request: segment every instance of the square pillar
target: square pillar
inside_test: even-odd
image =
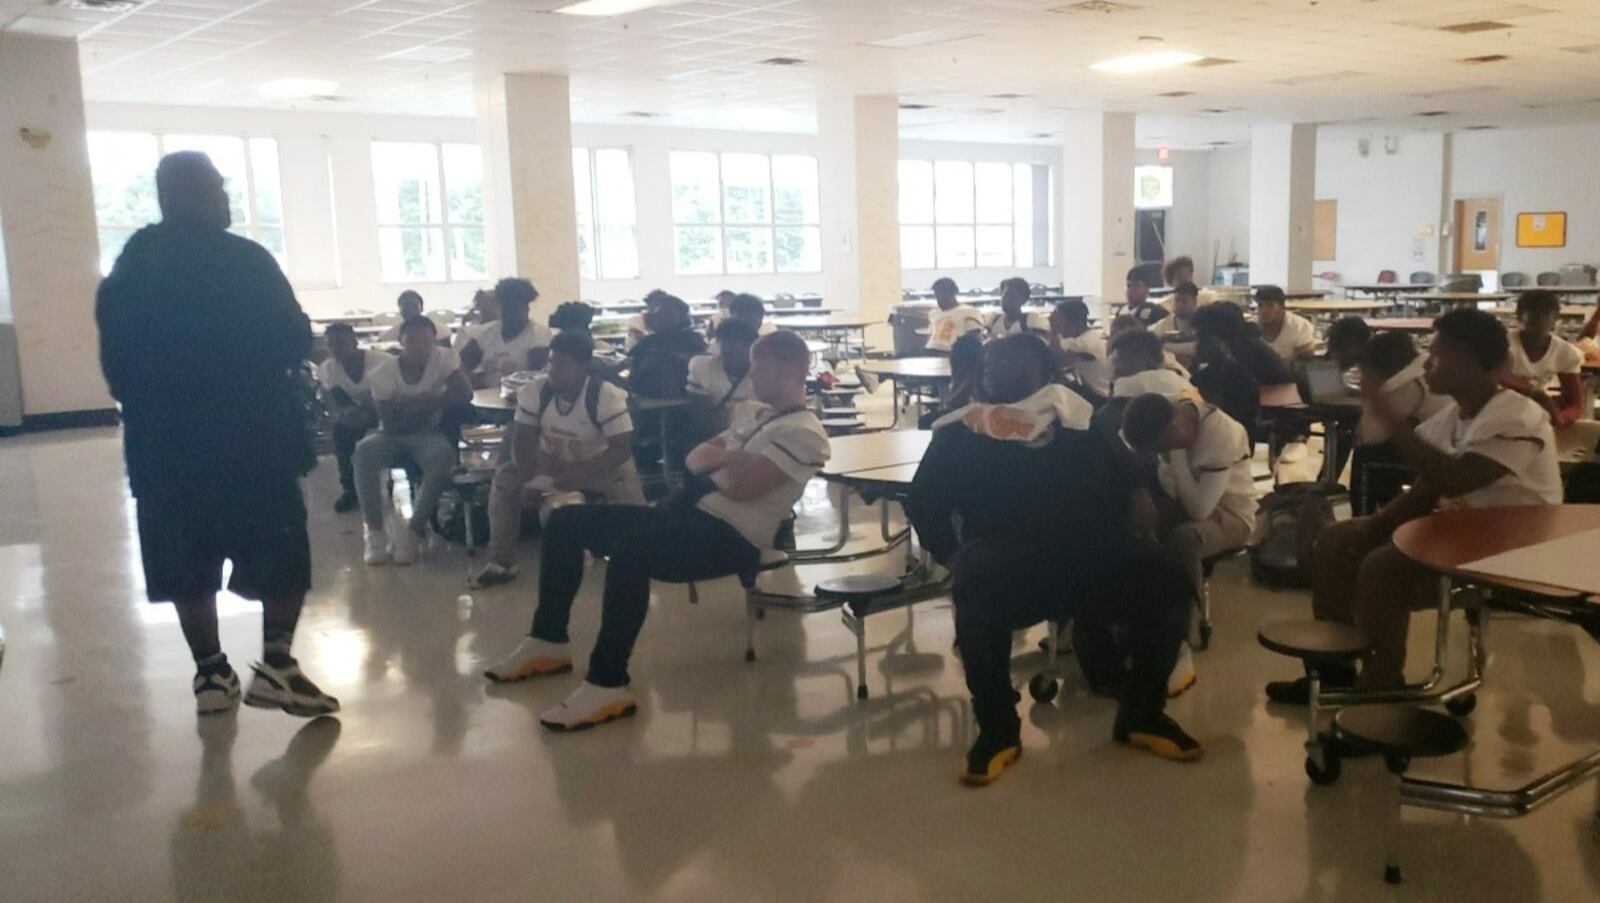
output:
[[[1134,114],[1088,112],[1070,115],[1065,124],[1060,182],[1063,205],[1060,252],[1065,292],[1107,301],[1123,299],[1126,273],[1134,264]]]
[[[898,99],[892,96],[866,96],[819,102],[818,127],[825,305],[858,311],[865,318],[886,323],[890,308],[901,299],[902,279],[899,242],[898,195]]]
[[[477,129],[484,160],[484,203],[491,278],[516,275],[532,280],[541,293],[535,305],[535,319],[543,320],[558,304],[580,298],[580,272],[572,163],[572,144],[568,79],[564,76],[513,72],[481,79],[476,86]]]
[[[14,323],[22,409],[25,419],[47,417],[45,423],[67,424],[74,421],[53,416],[109,411],[113,404],[100,373],[94,303],[99,282],[97,225],[88,157],[78,52],[75,41],[0,31],[0,161],[0,248],[6,259],[0,272],[6,279],[9,304],[0,305],[0,320]],[[9,366],[0,362],[0,393],[9,394],[13,408],[19,388],[8,379]]]
[[[1250,284],[1276,284],[1290,291],[1311,289],[1313,261],[1313,230],[1317,126],[1312,124],[1253,126],[1251,133],[1251,173],[1249,259]]]

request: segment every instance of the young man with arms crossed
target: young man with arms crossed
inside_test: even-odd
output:
[[[348,513],[358,506],[352,462],[355,446],[378,422],[368,376],[383,362],[359,347],[352,326],[337,322],[326,329],[325,339],[330,355],[317,367],[317,375],[325,405],[332,419],[332,437],[342,493],[333,505],[336,513]]]
[[[540,715],[540,723],[551,730],[582,729],[636,713],[637,702],[629,690],[628,660],[648,611],[651,579],[680,583],[756,572],[761,549],[771,547],[781,523],[830,454],[826,433],[806,404],[805,383],[811,357],[803,339],[791,332],[779,331],[758,341],[753,349],[750,377],[758,402],[725,433],[696,447],[687,457],[687,471],[694,477],[683,493],[659,507],[576,505],[554,512],[543,536],[538,605],[530,632],[509,656],[484,671],[489,681],[509,682],[571,671],[572,659],[568,631],[571,607],[582,583],[586,551],[609,558],[602,595],[601,625],[583,683],[561,704]]]
[[[542,370],[548,356],[551,333],[548,328],[530,319],[530,306],[539,294],[530,281],[520,278],[508,278],[498,281],[494,290],[501,314],[497,321],[478,326],[459,350],[461,368],[470,376],[472,387],[479,388],[497,386],[501,377],[523,371]]]

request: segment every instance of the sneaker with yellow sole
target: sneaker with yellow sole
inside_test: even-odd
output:
[[[1173,761],[1186,762],[1199,761],[1203,756],[1203,748],[1199,742],[1187,734],[1177,722],[1164,713],[1140,716],[1130,715],[1125,709],[1118,713],[1113,732],[1113,739],[1117,742],[1134,748],[1146,750],[1159,757]]]
[[[492,682],[501,683],[517,682],[531,678],[571,672],[572,664],[568,644],[548,642],[531,636],[525,636],[513,652],[503,660],[484,669],[484,676]]]
[[[1176,698],[1194,686],[1197,680],[1197,676],[1191,647],[1186,640],[1181,646],[1178,658],[1168,680],[1167,693],[1168,698]]]
[[[636,700],[626,687],[608,688],[595,685],[586,681],[561,704],[548,710],[539,716],[540,723],[548,729],[556,731],[570,731],[587,729],[611,721],[634,715],[637,710]]]
[[[969,786],[985,786],[999,779],[1007,768],[1021,756],[1020,734],[1001,738],[991,732],[980,734],[969,751],[960,776],[961,782]]]

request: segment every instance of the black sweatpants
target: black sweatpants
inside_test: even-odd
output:
[[[1008,737],[1021,727],[1015,707],[1020,698],[1010,681],[1011,632],[1048,620],[1066,619],[1123,628],[1121,650],[1131,658],[1133,667],[1120,704],[1136,716],[1164,711],[1167,681],[1188,628],[1190,586],[1181,564],[1154,544],[1132,542],[1103,548],[1065,548],[1059,543],[1019,543],[1015,541],[979,540],[962,547],[952,562],[956,633],[979,730]]]
[[[560,508],[551,515],[543,533],[539,599],[530,635],[550,642],[567,643],[571,607],[583,579],[584,551],[609,558],[604,587],[601,627],[590,660],[587,681],[601,687],[620,687],[629,684],[627,664],[648,610],[650,580],[683,583],[754,572],[759,562],[759,551],[726,522],[697,509],[667,510],[643,506],[585,504]]]

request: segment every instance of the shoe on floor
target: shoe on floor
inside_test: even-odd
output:
[[[994,732],[981,732],[970,749],[960,777],[961,782],[969,786],[985,786],[999,779],[1007,768],[1019,758],[1021,753],[1020,728],[1017,733],[1003,738]]]
[[[1141,717],[1132,717],[1119,710],[1112,737],[1116,742],[1136,748],[1146,750],[1159,757],[1173,761],[1186,762],[1199,761],[1203,756],[1203,748],[1200,743],[1190,736],[1171,718],[1164,713]]]
[[[336,500],[333,506],[334,511],[341,514],[353,511],[359,506],[358,498],[354,492],[343,492]]]
[[[201,715],[214,714],[230,711],[236,707],[241,695],[241,687],[238,675],[224,659],[219,668],[211,668],[197,673],[193,680],[193,689],[196,700],[197,713]]]
[[[583,730],[614,720],[634,715],[637,710],[636,701],[626,687],[610,688],[597,686],[585,681],[564,702],[540,715],[538,720],[545,728],[556,731]]]
[[[393,563],[398,566],[409,566],[417,560],[419,552],[420,537],[408,527],[401,525],[395,531],[390,547]]]
[[[365,537],[364,563],[369,566],[379,566],[389,564],[392,559],[389,540],[384,530],[366,530]]]
[[[491,682],[502,683],[522,681],[530,678],[571,672],[572,666],[568,643],[557,644],[526,635],[513,652],[503,660],[487,668],[483,673]]]
[[[518,572],[515,566],[507,566],[491,561],[469,576],[467,583],[469,589],[483,589],[512,582],[517,579]]]
[[[291,658],[286,666],[276,667],[260,662],[253,664],[254,675],[244,698],[245,704],[255,707],[281,709],[289,714],[301,717],[316,717],[336,713],[341,709],[338,700],[322,691],[302,673],[296,661]]]
[[[1193,687],[1197,680],[1192,650],[1188,642],[1184,641],[1180,648],[1179,657],[1169,677],[1167,688],[1167,698],[1175,698]]]
[[[1286,705],[1309,706],[1310,688],[1310,679],[1306,675],[1293,680],[1281,681],[1273,681],[1266,684],[1265,691],[1269,701]],[[1324,690],[1352,688],[1356,681],[1356,672],[1351,668],[1336,668],[1321,669],[1321,682]]]

